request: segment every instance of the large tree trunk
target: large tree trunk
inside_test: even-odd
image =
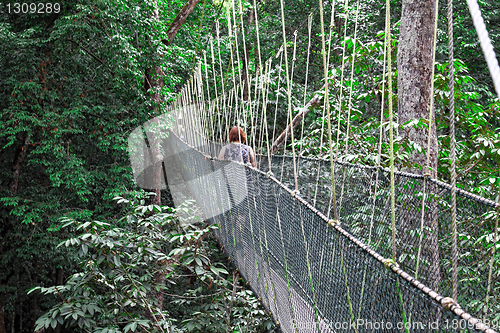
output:
[[[150,160],[152,169],[148,176],[151,177],[151,184],[156,185],[150,191],[156,194],[154,197],[150,197],[148,204],[151,204],[161,206],[161,201],[162,171],[163,159],[160,148],[160,141],[158,137],[158,133],[153,132],[152,135],[148,135]],[[145,87],[146,93],[150,95],[151,101],[150,114],[156,115],[162,101],[161,90],[164,84],[164,73],[160,66],[155,66],[155,67],[148,69],[145,74]],[[163,308],[163,297],[158,295],[154,289],[149,292],[156,298],[158,308]],[[154,323],[161,318],[154,318],[153,314],[147,309],[145,309],[145,316]],[[152,2],[154,6],[153,17],[156,20],[160,19],[156,1]],[[154,279],[157,282],[164,280],[164,274],[156,273]]]
[[[435,31],[436,0],[403,0],[399,46],[397,58],[398,76],[398,121],[400,125],[415,119],[428,119],[431,101],[431,87],[433,68],[433,51]],[[432,288],[436,289],[440,282],[437,214],[437,203],[432,200],[427,202],[427,211],[424,217],[424,224],[436,232],[432,233],[426,232],[422,253],[422,258],[431,263],[426,268],[420,260],[420,277],[424,275],[423,281],[429,284]],[[431,177],[437,178],[438,149],[436,127],[432,118],[431,143],[428,148],[428,128],[422,128],[410,126],[399,133],[404,139],[410,140],[421,146],[425,151],[429,150],[430,156],[429,168]],[[402,222],[403,244],[410,244],[414,247],[418,246],[418,241],[413,237],[409,240],[408,231],[420,228],[420,219],[413,214],[413,220]],[[414,152],[410,160],[415,164],[408,171],[419,174],[426,170],[427,160],[425,153]],[[426,192],[431,193],[433,189],[427,181]]]
[[[428,119],[429,115],[433,61],[434,27],[436,0],[423,0],[419,1],[403,0],[399,47],[397,56],[398,78],[398,124],[403,124],[410,120],[417,119]],[[428,128],[421,128],[409,127],[399,133],[405,138],[415,142],[427,150]],[[430,165],[432,177],[436,177],[438,149],[437,142],[436,129],[433,125],[430,152]],[[422,166],[426,166],[426,154],[415,152],[412,157],[412,161]],[[413,167],[411,172],[422,174],[421,169]]]

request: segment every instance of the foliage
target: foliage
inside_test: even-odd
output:
[[[35,330],[62,325],[83,331],[102,332],[119,332],[183,330],[187,332],[203,330],[211,332],[234,331],[243,324],[245,329],[255,331],[266,321],[266,317],[255,296],[248,290],[238,290],[236,275],[231,279],[224,277],[228,274],[223,263],[212,260],[209,252],[205,249],[204,240],[215,226],[202,227],[178,219],[178,212],[184,210],[194,215],[186,203],[176,209],[164,206],[145,205],[145,200],[129,200],[116,196],[117,202],[128,206],[126,215],[118,220],[107,222],[92,221],[80,222],[72,218],[61,218],[62,229],[73,229],[74,236],[59,244],[72,250],[79,263],[79,271],[71,276],[64,285],[58,286],[33,288],[30,293],[38,290],[45,295],[54,295],[60,302],[38,319]],[[182,309],[197,306],[201,311],[186,311],[187,319],[174,317],[170,306],[162,307],[158,302],[158,293],[172,296],[172,303]],[[193,280],[185,290],[178,290],[177,283],[185,278],[184,271],[189,271]],[[171,294],[172,290],[184,292],[178,298]]]
[[[164,99],[168,101],[188,75],[193,61],[192,44],[196,30],[180,31],[175,43],[166,50],[160,39],[168,28],[150,19],[153,11],[152,2],[109,0],[90,1],[83,0],[63,3],[61,12],[49,14],[8,14],[4,9],[0,13],[0,95],[0,248],[0,315],[13,330],[33,329],[35,321],[40,312],[52,306],[50,299],[36,294],[26,295],[23,291],[39,285],[62,284],[75,268],[75,259],[68,255],[65,248],[55,248],[62,239],[67,238],[72,229],[66,228],[57,233],[46,231],[63,215],[79,220],[110,219],[120,213],[120,209],[110,204],[108,200],[121,193],[139,191],[133,181],[127,150],[128,133],[154,116],[149,111],[150,100],[143,87],[145,70],[154,64],[165,68]],[[183,1],[169,1],[161,4],[160,12],[165,22],[171,21]],[[201,7],[185,23],[191,26],[201,15]]]

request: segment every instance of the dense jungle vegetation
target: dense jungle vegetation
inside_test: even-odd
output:
[[[188,200],[182,207],[174,207],[167,190],[158,197],[135,186],[127,150],[127,137],[134,129],[163,112],[190,75],[216,33],[219,19],[222,58],[227,62],[231,41],[227,36],[226,10],[230,3],[219,0],[76,0],[60,2],[60,9],[44,13],[14,13],[14,2],[0,3],[0,23],[0,332],[132,332],[136,331],[229,332],[267,332],[277,328],[223,254],[206,223],[200,221],[196,204]],[[455,45],[458,184],[467,190],[497,201],[500,187],[500,101],[494,89],[465,0],[455,2]],[[345,129],[338,144],[352,147],[341,157],[350,162],[376,164],[379,126],[387,126],[379,120],[382,86],[383,38],[385,1],[361,0],[355,53],[344,56],[349,70],[354,58],[352,132],[345,141]],[[293,51],[294,33],[297,29],[297,57],[293,80],[294,112],[299,112],[304,96],[307,56],[309,52],[308,95],[323,89],[321,39],[317,0],[285,0],[285,13],[289,56]],[[249,69],[258,67],[257,46],[264,61],[278,53],[282,40],[279,0],[242,0]],[[439,148],[437,178],[449,182],[449,112],[447,68],[446,2],[440,1],[435,81],[437,141]],[[355,1],[338,3],[334,16],[330,72],[340,77],[345,10],[350,11],[345,42],[349,49],[353,46]],[[317,104],[304,120],[304,134],[296,143],[300,155],[325,157],[330,153],[325,133],[321,139],[322,106]],[[500,6],[497,0],[479,1],[495,49],[500,50]],[[412,154],[425,151],[425,146],[399,135],[396,140],[398,168],[415,167]],[[402,0],[392,0],[393,69],[397,69],[397,55]],[[284,97],[276,106],[277,127],[267,124],[269,132],[282,132],[286,126],[287,110]],[[270,76],[274,92],[285,84],[277,58]],[[425,120],[401,123],[398,129],[426,126]],[[311,46],[308,51],[308,13],[313,13]],[[260,47],[257,43],[254,5],[258,8]],[[348,75],[332,91],[350,86]],[[175,28],[179,14],[189,9],[189,15]],[[397,106],[397,71],[394,72],[394,101]],[[331,1],[324,1],[327,19],[331,14]],[[388,146],[383,145],[383,164],[387,166]]]

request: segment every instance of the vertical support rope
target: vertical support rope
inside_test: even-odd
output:
[[[293,82],[294,73],[296,58],[297,37],[298,32],[296,29],[294,32],[294,42],[292,58],[291,74],[290,77],[291,82]]]
[[[268,170],[271,174],[272,170],[271,165],[271,158],[269,140],[269,136],[267,122],[267,110],[268,92],[269,88],[270,74],[272,62],[272,58],[271,58],[267,67],[267,76],[266,81],[267,87],[265,91],[265,95],[263,101],[263,108],[265,127],[265,131],[267,147],[268,163]]]
[[[310,58],[311,39],[312,27],[312,23],[313,13],[310,13],[308,17],[308,38],[307,55],[305,75],[304,91],[303,98],[302,108],[300,112],[304,114],[306,111],[306,99],[307,93],[308,77]],[[303,114],[301,123],[300,142],[299,157],[303,150],[304,133],[305,117]],[[297,168],[300,170],[300,159],[299,159]],[[333,7],[334,0],[332,4]]]
[[[207,128],[205,120],[206,120],[205,113],[204,101],[202,89],[203,89],[201,79],[201,62],[199,61],[196,67],[195,78],[194,82],[195,84],[195,94],[197,101],[197,107],[199,115],[196,120],[199,124],[199,133],[200,139],[199,137],[200,143],[199,148],[202,152],[204,147],[203,140],[203,136],[205,136],[204,132]]]
[[[201,137],[196,133],[200,133],[202,129],[202,119],[201,110],[197,110],[199,114],[195,114],[194,112],[191,112],[192,118],[191,116],[192,121],[193,133],[196,141],[196,146],[200,151],[202,146],[201,141]],[[198,107],[201,105],[199,96],[198,75],[198,68],[195,68],[193,75],[191,91],[193,102],[193,109],[202,109]]]
[[[325,107],[327,111],[328,133],[330,153],[331,174],[332,180],[332,196],[334,207],[334,219],[338,221],[336,202],[335,187],[334,168],[333,151],[331,133],[330,109],[328,87],[329,89],[328,74],[328,70],[326,57],[327,57],[326,51],[325,40],[324,17],[322,0],[319,0],[320,13],[321,29],[322,46],[323,62],[325,85],[325,95],[324,99]],[[343,257],[343,253],[339,233],[338,238],[338,243],[341,256],[341,263],[344,275],[344,281],[346,289],[347,298],[350,314],[350,318],[351,322],[355,322],[351,300],[349,288],[347,281],[347,274],[344,263]],[[354,326],[355,331],[357,332],[356,326]]]
[[[309,64],[310,60],[311,36],[312,28],[312,23],[313,13],[310,13],[308,17],[308,38],[307,57],[306,64],[305,81],[304,88],[303,103],[304,108],[306,104],[307,89],[308,81]]]
[[[373,201],[372,208],[372,213],[370,219],[370,224],[367,245],[370,247],[373,228],[373,223],[375,214],[379,177],[381,166],[381,155],[383,136],[383,130],[384,106],[385,98],[386,70],[387,52],[387,48],[391,46],[388,43],[388,30],[390,30],[390,8],[386,8],[385,28],[384,45],[383,53],[384,53],[383,63],[382,84],[381,109],[380,114],[380,122],[378,150],[378,157],[376,175],[374,187]],[[360,299],[358,311],[358,319],[360,318],[362,305],[362,301],[364,293],[364,288],[366,280],[366,274],[367,268],[365,265],[364,269],[362,286]],[[372,247],[375,249],[377,247]]]
[[[279,97],[280,86],[282,69],[283,51],[283,45],[279,50],[277,55],[275,57],[280,56],[280,61],[278,69],[278,81],[277,79],[278,84],[277,84],[275,108],[274,116],[273,129],[272,139],[275,140],[276,121],[277,113],[278,113]]]
[[[453,239],[452,240],[452,285],[453,287],[452,298],[457,301],[458,291],[458,280],[457,276],[458,262],[457,235],[457,224],[456,217],[457,213],[456,202],[456,165],[455,118],[455,104],[454,100],[455,96],[454,91],[454,52],[453,47],[454,43],[453,30],[453,0],[448,0],[448,38],[449,60],[448,68],[449,72],[449,91],[450,113],[450,145],[451,175],[451,210]]]
[[[220,40],[220,23],[217,19],[216,24],[216,28],[217,40],[218,50],[219,68],[221,79],[221,83],[222,95],[225,96],[225,85],[223,72],[222,65],[221,49]]]
[[[245,118],[244,109],[243,92],[242,75],[240,65],[241,61],[240,59],[238,37],[238,28],[236,22],[236,14],[235,1],[233,0],[231,1],[232,7],[232,14],[233,18],[232,23],[233,23],[234,39],[234,46],[236,50],[237,66],[238,76],[239,82],[239,86],[236,85],[236,82],[234,77],[235,73],[234,68],[234,61],[231,64],[233,71],[233,84],[236,89],[235,96],[235,112],[234,117],[236,126],[240,126],[241,122],[240,114]],[[241,134],[238,130],[238,139],[241,144]],[[238,87],[240,94],[240,102],[238,102]],[[242,149],[240,144],[240,155],[242,154],[241,149]],[[239,223],[240,229],[241,231],[241,223]],[[245,119],[243,122],[246,123]],[[241,108],[241,114],[240,110]]]
[[[221,78],[221,84],[222,98],[219,111],[221,115],[219,119],[223,119],[219,122],[220,129],[219,127],[220,135],[221,145],[223,145],[224,139],[224,133],[222,123],[225,119],[223,115],[227,109],[226,106],[226,98],[224,78],[223,73],[222,66],[220,39],[220,23],[218,19],[216,22],[216,32],[217,40],[218,56],[219,70],[219,74]],[[212,55],[212,58],[214,58],[214,55]],[[214,72],[214,76],[215,78],[215,74]]]
[[[487,290],[483,315],[483,322],[486,322],[487,318],[486,317],[488,313],[489,296],[491,291],[492,285],[493,266],[495,259],[496,246],[499,242],[498,235],[498,227],[500,208],[498,204],[500,201],[500,187],[499,190],[496,201],[497,203],[495,220],[493,245],[491,247],[491,256],[489,264],[489,270],[487,286]]]
[[[239,11],[241,30],[242,34],[243,58],[246,65],[245,68],[245,82],[239,84],[246,85],[247,95],[247,100],[246,104],[243,97],[244,93],[244,85],[241,90],[242,96],[242,101],[241,99],[244,123],[247,128],[247,133],[252,136],[248,139],[248,143],[250,143],[250,140],[253,140],[253,146],[255,149],[255,137],[254,124],[253,122],[254,118],[253,113],[253,109],[251,106],[251,88],[250,84],[251,80],[249,73],[249,60],[247,54],[245,28],[243,20],[243,9],[242,2],[243,1],[239,0]],[[247,112],[245,112],[245,104],[249,106],[248,109],[251,124],[249,129],[248,127],[247,116]]]
[[[262,63],[261,53],[260,38],[259,26],[258,13],[256,0],[253,0],[254,13],[255,17],[255,27],[256,31],[257,47],[258,67],[261,74],[266,72],[267,68],[263,68]],[[266,79],[266,75],[264,73],[264,76],[262,76],[261,80],[265,80]],[[263,126],[266,126],[266,131],[267,129],[267,122],[265,122]],[[263,94],[263,98],[265,101],[266,94]],[[263,136],[261,133],[261,138],[263,138]],[[263,111],[261,112],[265,112],[267,111]]]
[[[390,180],[391,202],[391,215],[392,237],[392,256],[394,261],[396,261],[396,248],[395,235],[396,231],[395,216],[395,193],[394,160],[394,133],[393,126],[394,128],[393,119],[392,80],[392,54],[390,29],[390,25],[388,25],[386,35],[387,33],[388,46],[387,50],[388,78],[388,95],[389,117],[389,130],[390,152]],[[388,9],[385,10],[390,10],[390,0],[386,0],[386,5]]]
[[[331,45],[332,31],[334,16],[335,4],[335,0],[332,3],[332,10],[330,24],[330,32],[328,42],[329,47],[326,62],[326,66],[328,70],[329,67],[330,55]],[[319,144],[320,149],[319,154],[322,155],[323,140],[324,132],[325,107],[323,107],[322,116],[320,136],[320,146]],[[318,164],[316,180],[313,203],[314,207],[316,205],[316,201],[318,190],[319,181],[320,175],[320,168]],[[330,199],[327,212],[328,212],[327,216],[330,217]],[[312,23],[312,17],[313,13],[311,13],[311,25]],[[309,30],[309,36],[311,33],[310,28]],[[304,125],[304,119],[301,124]],[[302,130],[303,132],[303,125]]]
[[[293,118],[292,115],[292,108],[291,87],[287,51],[287,45],[285,25],[284,8],[284,0],[280,0],[281,12],[281,17],[283,40],[283,49],[285,60],[285,64],[287,83],[288,110],[289,118],[291,123]],[[293,161],[294,174],[295,186],[295,190],[298,191],[298,182],[297,175],[296,160],[293,129],[291,126],[291,138]]]
[[[335,0],[332,1],[331,9],[331,13],[329,29],[328,48],[327,67],[329,68],[330,57],[331,53],[331,42],[334,25],[335,11]]]
[[[264,155],[264,142],[268,139],[264,137],[265,133],[264,127],[268,128],[267,127],[267,120],[266,116],[267,104],[268,82],[267,78],[268,76],[269,63],[266,61],[264,66],[260,72],[259,87],[260,88],[255,91],[259,90],[259,94],[256,107],[258,109],[261,104],[261,100],[262,98],[261,114],[259,130],[259,147],[255,149],[261,154]],[[257,157],[259,161],[261,157]]]
[[[198,107],[199,103],[198,97],[197,76],[197,71],[194,71],[191,82],[191,86],[190,88],[192,104],[191,110]],[[190,112],[193,135],[195,142],[194,146],[199,148],[200,147],[201,147],[200,139],[201,139],[199,135],[195,135],[200,131],[199,125],[201,125],[201,122],[195,120],[195,116],[194,112]]]
[[[386,31],[388,43],[387,52],[388,76],[388,98],[389,112],[390,156],[390,181],[391,203],[392,248],[392,260],[396,263],[396,232],[395,209],[395,186],[394,163],[394,134],[393,111],[392,88],[392,50],[390,30],[390,21],[386,28]],[[399,278],[396,280],[397,284],[397,288],[399,296],[404,324],[407,322],[400,289],[399,284]],[[390,0],[386,0],[386,12],[390,10]],[[409,331],[405,324],[405,331],[409,333]]]
[[[241,99],[241,103],[238,103],[237,95],[235,95],[236,99],[235,100],[235,107],[236,115],[239,115],[235,118],[236,120],[236,126],[240,126],[241,121],[239,109],[241,104],[241,114],[244,118],[245,116],[244,112],[243,93],[242,75],[241,71],[240,64],[241,63],[239,51],[238,32],[238,28],[236,22],[236,12],[235,1],[233,0],[231,1],[232,7],[232,11],[233,21],[232,19],[234,34],[234,43],[236,50],[237,67],[239,83]],[[236,88],[236,82],[234,76],[235,75],[234,68],[234,62],[232,61],[231,65],[233,69],[233,83]],[[241,145],[240,147],[240,155],[241,153]],[[245,124],[247,119],[244,119]],[[238,132],[239,137],[241,132]],[[240,143],[242,138],[239,138]]]
[[[216,82],[215,65],[215,59],[213,43],[213,37],[211,37],[210,40],[210,46],[212,62],[212,73],[214,80],[214,85],[216,97],[216,101],[217,119],[219,131],[219,136],[221,147],[222,145],[222,135],[221,114],[221,107],[219,103],[220,99],[220,97],[218,91]],[[214,140],[215,142],[215,138],[214,136]]]
[[[215,135],[214,130],[215,132],[214,123],[214,106],[215,100],[212,100],[210,93],[210,87],[208,77],[209,79],[208,69],[208,65],[207,61],[206,50],[203,50],[204,64],[205,77],[206,85],[207,97],[209,106],[208,115],[210,122],[210,135],[206,137],[212,141],[216,141],[214,139]],[[213,154],[210,155],[213,156]]]
[[[345,64],[346,42],[347,34],[348,12],[348,0],[345,0],[344,5],[345,23],[344,23],[343,46],[342,58],[341,73],[340,86],[339,97],[338,108],[337,127],[336,150],[335,156],[335,160],[338,160],[339,149],[340,133],[340,129],[342,108],[343,104],[342,105],[343,90],[344,72]]]
[[[334,219],[338,221],[336,202],[335,179],[335,166],[333,157],[332,136],[331,118],[330,111],[329,93],[328,72],[326,56],[325,36],[323,7],[322,0],[319,0],[320,13],[321,29],[322,48],[323,62],[325,86],[324,103],[324,107],[326,110],[327,115],[328,133],[328,138],[329,142],[331,174],[332,188],[332,194],[334,206]]]
[[[192,113],[189,109],[192,103],[191,85],[193,76],[188,80],[186,87],[186,110],[188,114],[186,114],[187,125],[189,126],[190,131],[190,138],[189,143],[190,141],[191,145],[196,146],[196,144],[194,140],[194,132],[192,128],[193,124],[192,119],[191,121]]]
[[[298,31],[296,29],[294,32],[294,42],[292,57],[291,73],[290,77],[290,81],[293,83],[294,72],[296,59],[297,38]],[[293,116],[291,112],[289,114],[289,119],[290,127],[292,134],[294,131],[293,120]],[[300,160],[299,158],[297,161],[296,168],[298,174]],[[296,179],[296,186],[295,190],[299,191],[298,190],[298,184]],[[299,151],[299,155],[300,157],[301,148],[300,146]],[[294,145],[294,143],[292,140],[292,145]]]
[[[259,96],[259,104],[262,103],[261,109],[261,121],[259,129],[260,137],[260,142],[259,153],[263,155],[269,155],[267,151],[268,150],[264,151],[264,147],[265,143],[268,139],[265,135],[265,130],[267,130],[268,125],[266,116],[267,110],[267,100],[269,85],[268,74],[269,76],[268,70],[270,70],[269,61],[266,61],[262,69],[260,81],[260,87],[259,92],[262,93],[262,97]],[[259,159],[263,157],[261,156]],[[267,143],[266,148],[267,150]]]
[[[205,146],[204,138],[202,137],[208,138],[208,111],[205,106],[205,100],[203,91],[202,72],[201,65],[201,61],[198,62],[196,77],[197,81],[197,91],[199,107],[198,108],[200,111],[200,133],[202,136],[200,139],[200,150],[202,150]],[[206,154],[210,152],[205,151]]]
[[[360,1],[358,0],[356,6],[355,26],[353,42],[352,61],[350,77],[349,90],[348,108],[347,121],[347,126],[345,142],[345,155],[347,158],[349,144],[350,128],[350,123],[352,108],[352,95],[353,89],[354,71],[356,55],[356,44],[358,25],[359,13],[359,9]],[[346,171],[343,169],[341,192],[339,201],[338,206],[339,214],[342,209],[343,197],[345,186]],[[340,118],[340,112],[339,114],[339,120]]]
[[[348,153],[348,148],[349,144],[348,143],[350,131],[350,122],[352,107],[352,95],[353,89],[354,71],[356,55],[357,33],[358,29],[359,9],[360,1],[358,0],[357,3],[356,9],[355,26],[353,42],[352,61],[350,77],[349,97],[348,104],[347,127],[345,143],[346,147],[345,148],[346,156]]]

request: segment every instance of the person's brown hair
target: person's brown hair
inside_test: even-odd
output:
[[[232,142],[238,141],[241,143],[245,143],[246,139],[246,137],[245,133],[242,128],[238,126],[233,126],[229,133],[229,141]]]

